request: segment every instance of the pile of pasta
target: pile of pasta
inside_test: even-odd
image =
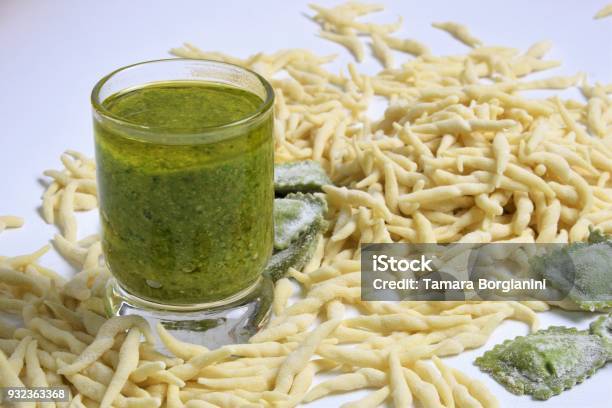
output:
[[[54,247],[80,271],[68,281],[39,262],[49,246],[29,255],[0,258],[0,306],[23,321],[22,326],[0,319],[0,386],[70,386],[72,401],[54,406],[149,407],[291,407],[337,393],[371,388],[369,395],[341,407],[375,407],[387,401],[404,408],[417,401],[424,407],[496,407],[500,404],[481,382],[444,363],[441,358],[485,345],[492,332],[506,319],[525,321],[533,331],[539,327],[536,312],[550,308],[544,302],[367,302],[360,299],[360,244],[375,242],[570,242],[584,240],[591,227],[612,233],[612,147],[610,85],[588,84],[584,75],[527,80],[526,75],[558,66],[560,62],[543,59],[551,44],[540,41],[524,52],[508,47],[485,45],[465,27],[453,22],[434,23],[470,48],[464,55],[436,56],[422,42],[397,36],[402,20],[385,25],[362,21],[364,15],[380,10],[381,6],[351,2],[332,8],[314,7],[313,20],[321,26],[320,36],[348,48],[359,61],[365,57],[365,40],[384,67],[377,75],[362,74],[352,62],[345,73],[335,74],[324,67],[333,57],[320,57],[307,50],[287,50],[269,55],[260,53],[244,59],[203,51],[189,44],[172,52],[177,56],[222,60],[253,69],[271,81],[275,90],[275,150],[277,162],[312,159],[320,162],[336,184],[323,188],[329,205],[330,229],[320,240],[310,263],[276,282],[272,320],[246,344],[229,345],[213,350],[176,340],[160,326],[155,328],[166,350],[157,350],[151,327],[140,316],[105,318],[104,289],[109,273],[104,264],[98,235],[79,238],[75,212],[97,208],[94,161],[71,150],[62,156],[63,170],[44,172],[53,179],[43,196],[43,217],[62,231],[53,240]],[[560,89],[579,86],[587,102],[558,98],[534,99],[521,96],[521,90]],[[374,103],[386,103],[384,115],[374,121],[368,113]],[[401,54],[412,54],[399,64],[394,60]],[[326,380],[319,382],[319,373],[326,373]]]

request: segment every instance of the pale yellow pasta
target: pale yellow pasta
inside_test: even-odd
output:
[[[473,396],[482,404],[483,408],[496,408],[500,406],[500,405],[496,397],[493,395],[491,393],[482,382],[470,378],[460,371],[456,369],[452,368],[452,373],[458,383],[464,385],[468,390],[472,396]]]
[[[468,46],[473,47],[477,47],[483,44],[481,41],[473,36],[469,31],[468,28],[460,24],[452,22],[445,22],[443,23],[433,23],[432,26],[438,28],[447,32],[455,38],[463,43]]]
[[[13,337],[18,340],[20,340],[28,336],[30,336],[36,340],[37,340],[39,348],[40,348],[50,353],[58,351],[59,347],[42,336],[38,333],[24,328],[18,328],[13,332]]]
[[[83,324],[87,333],[92,335],[96,335],[99,331],[103,324],[104,324],[105,320],[102,316],[87,309],[80,310],[80,314],[83,318]]]
[[[535,43],[526,51],[526,55],[536,58],[540,58],[544,56],[553,46],[552,42],[546,40],[542,40],[544,41],[539,41]]]
[[[248,377],[223,378],[210,378],[200,377],[197,382],[207,388],[218,390],[227,390],[229,391],[237,389],[252,391],[263,391],[268,390],[269,386],[268,381],[262,376],[254,376]]]
[[[220,406],[210,402],[202,400],[193,399],[188,401],[184,404],[185,408],[217,408]],[[184,405],[179,405],[179,406],[183,406]]]
[[[486,213],[490,217],[498,216],[503,214],[503,209],[499,203],[494,200],[487,194],[482,194],[475,196],[475,204]]]
[[[411,39],[400,39],[395,37],[389,36],[385,36],[384,40],[390,48],[407,53],[417,56],[430,54],[431,52],[427,46],[415,40]]]
[[[56,301],[45,301],[44,304],[51,309],[56,317],[60,318],[69,323],[72,328],[79,330],[85,329],[83,322],[80,315],[76,312],[72,311],[61,303]]]
[[[345,305],[341,301],[336,299],[337,300],[333,300],[326,305],[326,318],[329,320],[336,319],[342,321],[345,315],[346,309]]]
[[[95,362],[91,365],[83,370],[82,374],[86,375],[91,379],[102,384],[108,384],[112,378],[113,372],[112,368],[101,362]],[[51,353],[51,357],[54,361],[48,361],[43,350],[40,356],[45,356],[40,360],[45,362],[48,366],[51,362],[54,369],[66,363],[73,362],[78,356],[75,354],[70,352],[58,351]],[[62,363],[59,363],[60,359]]]
[[[25,305],[25,301],[18,299],[0,298],[0,309],[7,313],[17,313],[21,312]]]
[[[82,402],[82,398],[83,398],[81,394],[77,394],[70,402],[69,408],[86,408],[86,405]]]
[[[102,255],[102,246],[101,242],[96,242],[90,246],[87,251],[87,254],[83,262],[83,270],[87,270],[96,268],[100,266],[100,258]]]
[[[199,372],[202,368],[215,363],[224,359],[231,355],[230,351],[224,348],[221,348],[216,350],[207,352],[193,357],[185,363],[170,368],[170,372],[182,380],[188,380],[197,376]]]
[[[535,242],[542,243],[546,243],[553,242],[557,232],[561,209],[561,205],[559,200],[555,199],[546,209],[541,220],[540,232]]]
[[[24,387],[24,385],[21,381],[11,365],[8,360],[5,354],[0,349],[0,384],[4,387]],[[35,403],[32,403],[26,406],[35,407]]]
[[[416,234],[417,242],[428,243],[436,243],[437,241],[431,222],[423,215],[418,211],[413,214],[413,219],[415,223],[416,230]]]
[[[53,240],[55,247],[62,256],[72,262],[76,264],[82,265],[87,257],[87,249],[75,244],[75,243],[69,241],[61,235],[55,235]]]
[[[323,186],[323,190],[328,194],[328,200],[340,203],[349,203],[358,206],[364,206],[372,209],[380,214],[384,219],[390,219],[392,215],[388,208],[381,202],[375,199],[368,193],[358,190],[349,190],[345,187],[339,188],[331,185]]]
[[[31,320],[28,325],[31,329],[38,331],[41,335],[58,345],[67,347],[72,352],[76,354],[81,353],[86,348],[86,344],[79,340],[71,333],[67,331],[59,329],[55,327],[47,321],[37,317]]]
[[[165,328],[161,322],[156,325],[156,330],[160,339],[168,350],[177,357],[184,360],[188,360],[200,354],[206,353],[208,350],[206,347],[192,344],[181,341],[172,336]]]
[[[513,219],[512,227],[514,234],[521,234],[527,227],[531,219],[534,208],[533,203],[529,197],[527,193],[521,192],[514,192],[514,202],[516,209]]]
[[[369,387],[375,387],[377,388],[385,386],[387,381],[387,376],[385,372],[371,368],[362,368],[352,373],[343,374],[319,384],[310,390],[304,398],[303,402],[310,402],[335,392],[344,392]]]
[[[416,400],[420,402],[423,406],[435,408],[444,408],[440,401],[436,388],[431,384],[424,381],[413,371],[404,367],[403,371],[405,379],[410,389]]]
[[[16,329],[15,325],[10,324],[2,319],[0,319],[0,339],[11,339]]]
[[[87,376],[79,374],[70,374],[65,376],[78,391],[82,395],[96,402],[100,402],[105,395],[106,387],[102,384],[87,377]],[[129,397],[127,398],[120,394],[118,394],[113,402],[114,405],[121,408],[159,407],[161,403],[160,399],[152,397]],[[60,367],[65,367],[65,363],[58,359],[58,363]]]
[[[540,89],[566,89],[576,85],[583,79],[584,75],[582,74],[578,74],[573,76],[561,76],[553,77],[537,80],[528,81],[522,82],[518,84],[517,89],[521,90]]]
[[[139,345],[141,333],[137,327],[132,327],[129,331],[127,336],[119,352],[119,362],[115,372],[110,382],[107,387],[100,403],[100,407],[105,408],[110,407],[114,400],[118,396],[125,384],[129,376],[137,367],[139,356]]]
[[[396,213],[399,211],[398,204],[399,188],[395,168],[390,162],[384,163],[385,194],[385,201],[391,212]]]
[[[131,380],[137,383],[142,382],[148,378],[151,375],[166,368],[166,366],[163,362],[159,361],[146,361],[140,364],[135,368],[130,375],[130,380]]]
[[[214,378],[222,378],[245,377],[264,374],[266,372],[271,371],[276,369],[276,367],[267,367],[263,365],[257,365],[244,367],[228,368],[223,368],[219,364],[205,367],[199,371],[199,377]]]
[[[168,385],[167,389],[166,404],[168,408],[182,408],[184,405],[180,398],[180,388],[176,385]]]
[[[387,400],[391,392],[388,386],[384,386],[378,390],[371,393],[367,396],[358,400],[346,403],[341,405],[341,408],[375,408],[379,406]]]
[[[42,295],[43,291],[42,287],[32,278],[28,276],[13,269],[5,267],[0,265],[0,282],[8,285],[12,285],[30,291],[34,294],[38,296]]]
[[[329,336],[336,328],[340,324],[340,320],[328,320],[320,325],[309,334],[301,345],[287,357],[286,361],[280,366],[274,390],[281,392],[288,392],[290,388],[294,376],[302,370],[306,366],[322,340]]]
[[[213,407],[220,406],[218,407],[237,408],[258,408],[260,405],[252,403],[245,399],[225,392],[211,392],[200,395],[200,400],[212,404]],[[201,405],[195,404],[194,407],[207,407],[211,405]]]
[[[398,30],[402,22],[401,17],[396,23],[386,24],[363,23],[357,21],[353,18],[360,14],[348,13],[345,10],[337,8],[327,9],[317,5],[311,4],[310,7],[318,13],[315,17],[316,20],[322,20],[329,25],[335,26],[336,29],[348,28],[356,30],[362,33],[366,33],[371,34],[376,33],[383,34],[387,34]]]
[[[28,346],[32,341],[32,337],[28,336],[22,339],[17,346],[11,355],[8,360],[9,365],[10,365],[15,373],[19,373],[22,371],[25,361],[25,355],[27,351]]]
[[[394,64],[394,60],[393,55],[388,45],[384,39],[378,34],[373,33],[371,37],[372,39],[372,46],[375,56],[381,61],[382,65],[386,68],[392,68]]]
[[[303,399],[315,376],[317,371],[317,366],[312,362],[311,362],[294,377],[288,396],[289,397],[284,403],[280,403],[281,406],[294,407]]]
[[[257,366],[266,368],[271,369],[279,367],[285,360],[285,356],[277,356],[275,357],[248,357],[222,362],[217,363],[214,367],[205,366],[207,370],[215,368],[222,370],[231,370],[249,367]]]
[[[26,380],[25,382],[28,387],[48,387],[49,384],[39,361],[37,351],[37,342],[34,340],[28,344],[25,355],[26,371]],[[41,402],[40,405],[43,408],[52,408],[56,406],[54,402]]]
[[[79,356],[75,362],[58,370],[59,374],[65,374],[76,373],[95,361],[102,356],[105,352],[113,347],[115,336],[119,333],[134,327],[138,327],[139,331],[143,334],[149,343],[153,345],[154,341],[148,324],[145,319],[139,316],[129,316],[115,317],[105,322],[97,333],[95,341],[89,345]]]
[[[439,371],[436,370],[433,365],[427,363],[421,360],[419,360],[414,364],[413,369],[421,378],[434,386],[443,405],[447,407],[451,407],[455,406],[454,400],[451,387],[443,378]]]
[[[484,302],[480,303],[473,303],[463,304],[450,309],[445,310],[440,313],[442,315],[455,315],[468,314],[476,316],[481,316],[502,311],[508,311],[512,312],[512,308],[508,306],[508,304],[504,302]]]
[[[357,61],[362,61],[365,55],[365,51],[362,43],[360,42],[358,37],[354,33],[342,34],[334,33],[327,31],[323,30],[318,33],[323,38],[335,42],[344,46],[353,54]]]
[[[428,123],[415,125],[410,127],[411,131],[415,133],[423,133],[435,135],[452,134],[460,135],[469,133],[471,130],[470,123],[461,117],[454,117],[449,119],[444,119]],[[411,135],[407,131],[404,135]],[[430,149],[424,150],[421,151],[425,152]],[[431,152],[426,155],[431,156]],[[414,138],[411,140],[414,142]],[[411,139],[406,139],[410,141]]]
[[[507,303],[513,310],[513,316],[517,319],[525,322],[529,324],[531,331],[536,332],[539,328],[539,319],[536,313],[532,309],[525,305],[518,302],[513,301]]]
[[[78,393],[95,401],[100,402],[104,394],[106,387],[102,384],[91,379],[84,375],[80,374],[66,374],[65,376],[68,381],[75,387]],[[59,359],[58,360],[58,367],[62,368],[66,366],[66,363]]]
[[[456,406],[462,407],[462,406],[474,408],[482,408],[482,406],[478,400],[472,396],[464,385],[458,383],[454,376],[451,368],[443,364],[441,360],[435,356],[431,358],[440,372],[441,372],[442,376],[451,388]]]
[[[24,219],[20,217],[7,215],[3,216],[0,215],[0,232],[1,232],[6,228],[20,228],[24,223]]]
[[[508,163],[510,159],[510,147],[507,138],[502,132],[496,134],[492,145],[493,149],[493,153],[496,160],[495,172],[498,177],[495,183],[497,188],[501,183],[501,177],[504,173]]]
[[[76,182],[69,182],[65,187],[61,196],[58,214],[59,216],[59,223],[62,229],[63,235],[70,243],[76,241],[77,235],[77,224],[74,215],[74,198],[78,185]]]
[[[243,344],[224,346],[233,356],[254,357],[270,357],[287,355],[298,347],[298,343],[288,342],[283,343],[277,342],[261,342],[263,343]]]
[[[255,334],[249,341],[252,343],[260,343],[270,341],[275,341],[289,336],[305,330],[314,320],[315,316],[306,312],[305,314],[299,314],[292,316],[281,323],[275,324],[272,320],[272,324],[267,328]]]
[[[350,327],[362,328],[383,333],[397,331],[424,331],[445,328],[459,325],[471,322],[471,317],[465,315],[445,316],[413,316],[405,314],[388,314],[381,316],[374,315],[370,316],[361,316],[345,320],[344,324]]]
[[[48,186],[43,195],[42,200],[42,211],[44,220],[49,224],[54,223],[55,219],[54,213],[56,204],[58,197],[57,193],[60,188],[60,184],[54,181]]]
[[[396,407],[408,407],[412,405],[413,398],[405,378],[402,366],[398,355],[396,351],[392,350],[388,355],[389,375],[389,382],[391,394]]]
[[[294,286],[288,278],[282,278],[277,281],[275,285],[273,304],[273,311],[277,316],[282,314],[283,309],[286,307],[287,302],[293,293],[294,291]]]
[[[612,15],[612,4],[607,4],[595,14],[594,19],[601,19],[606,17]]]

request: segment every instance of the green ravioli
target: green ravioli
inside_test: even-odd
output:
[[[606,363],[608,352],[601,337],[585,331],[579,331],[575,328],[555,327],[510,340],[496,346],[482,356],[476,359],[475,364],[482,370],[491,374],[493,378],[513,393],[519,395],[532,395],[535,399],[545,400],[564,391],[583,381]]]
[[[322,186],[327,185],[332,183],[322,167],[318,162],[309,160],[285,163],[275,165],[274,174],[274,178],[275,192],[279,195],[295,192],[316,192],[321,191]]]
[[[327,210],[326,202],[323,198],[307,193],[288,194],[285,199],[275,199],[275,251],[269,261],[264,272],[275,281],[284,276],[290,267],[297,269],[303,268],[313,254],[320,236],[327,226],[324,216]]]
[[[275,199],[274,206],[274,246],[275,250],[284,250],[314,223],[319,221],[318,219],[324,217],[320,207],[305,200],[292,198],[283,198],[281,199]]]
[[[590,324],[590,330],[591,334],[597,335],[601,337],[606,348],[608,352],[608,361],[612,360],[612,314],[608,314],[600,317]]]
[[[531,262],[532,271],[548,280],[552,286],[568,293],[568,298],[581,309],[588,311],[606,311],[612,308],[612,242],[608,237],[596,232],[592,232],[587,242],[574,243],[541,256],[534,258]]]

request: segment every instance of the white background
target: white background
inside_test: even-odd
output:
[[[67,147],[93,155],[89,94],[94,83],[105,74],[121,66],[140,61],[167,57],[169,49],[189,40],[205,49],[222,51],[239,57],[260,51],[272,52],[282,48],[309,48],[321,54],[340,53],[342,57],[337,67],[343,66],[349,59],[344,49],[315,36],[318,29],[303,13],[312,14],[304,1],[203,1],[46,1],[0,0],[0,214],[24,215],[27,223],[23,229],[0,234],[0,255],[16,255],[37,249],[48,241],[57,229],[43,223],[37,212],[43,188],[40,181],[41,170],[60,167],[58,157]],[[429,27],[432,21],[452,20],[467,24],[486,44],[507,45],[525,49],[536,40],[549,39],[556,44],[549,58],[564,60],[564,65],[555,74],[587,73],[591,81],[612,82],[612,18],[594,21],[592,17],[607,1],[556,0],[386,1],[387,9],[371,18],[375,21],[394,21],[399,14],[406,18],[402,34],[424,41],[438,54],[466,52],[466,48],[444,33]],[[534,402],[528,397],[514,397],[471,364],[473,359],[504,339],[527,333],[526,325],[507,321],[484,348],[446,360],[452,365],[483,381],[500,398],[503,407],[603,407],[612,405],[612,363],[584,383],[546,402]],[[593,316],[555,311],[541,315],[542,325],[559,324],[586,327]],[[92,212],[80,218],[81,236],[97,229],[96,213]],[[70,270],[53,252],[43,258],[44,263],[68,274]],[[358,395],[326,398],[308,406],[336,406]],[[359,68],[372,73],[380,68],[375,61],[369,60]],[[577,92],[568,95],[578,98]]]

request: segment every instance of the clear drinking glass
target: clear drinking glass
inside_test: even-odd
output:
[[[92,93],[98,186],[104,257],[113,277],[108,289],[108,311],[114,315],[139,314],[154,322],[159,321],[184,339],[207,344],[242,341],[256,330],[267,318],[271,299],[271,282],[261,275],[273,247],[273,91],[265,79],[253,72],[230,64],[201,60],[171,59],[141,63],[118,69],[98,82]],[[208,341],[202,334],[208,332]]]

